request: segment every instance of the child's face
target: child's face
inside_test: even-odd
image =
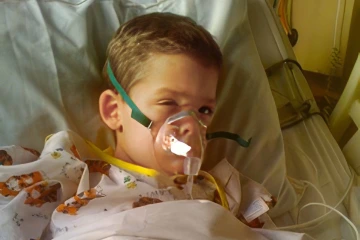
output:
[[[183,160],[181,158],[167,162],[158,162],[153,155],[154,140],[160,128],[167,118],[183,110],[194,110],[198,115],[199,119],[203,121],[206,125],[210,124],[216,103],[216,88],[219,75],[219,71],[214,67],[206,67],[201,64],[195,59],[182,54],[176,55],[171,55],[159,54],[152,57],[145,67],[145,77],[134,84],[129,94],[131,98],[138,107],[147,117],[153,121],[151,131],[133,119],[131,117],[131,110],[125,102],[120,97],[119,111],[122,128],[122,132],[116,131],[117,143],[115,151],[115,156],[126,161],[132,162],[136,164],[170,174],[183,172]],[[191,128],[191,124],[198,124],[193,120],[188,127]]]

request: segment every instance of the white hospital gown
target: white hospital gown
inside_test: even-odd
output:
[[[161,202],[186,199],[186,194],[175,184],[167,178],[158,178],[150,177],[134,172],[128,172],[100,160],[87,143],[75,133],[68,131],[63,131],[48,137],[40,157],[35,151],[14,146],[0,148],[0,199],[0,239],[34,239],[59,237],[63,234],[86,225],[95,221],[101,221],[114,214],[134,208]],[[195,186],[194,197],[198,199],[214,200],[216,186],[201,181]],[[235,216],[240,204],[235,195],[230,202],[230,209],[234,209]]]

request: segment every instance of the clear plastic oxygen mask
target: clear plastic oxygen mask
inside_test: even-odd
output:
[[[200,121],[194,111],[183,111],[168,118],[158,132],[154,146],[155,157],[159,163],[170,162],[176,163],[178,161],[182,162],[183,171],[179,173],[187,175],[187,181],[185,185],[185,191],[189,198],[192,199],[192,191],[194,179],[194,176],[198,175],[201,167],[204,150],[206,142],[206,132],[207,126]]]

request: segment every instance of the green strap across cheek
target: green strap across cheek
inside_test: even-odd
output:
[[[115,88],[117,90],[124,100],[132,110],[131,115],[132,118],[144,126],[150,129],[152,124],[152,121],[141,112],[141,111],[135,104],[127,94],[125,91],[117,81],[114,75],[110,65],[110,63],[108,60],[107,67],[107,72],[111,82]]]

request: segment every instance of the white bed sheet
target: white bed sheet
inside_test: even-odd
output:
[[[360,190],[357,184],[353,182],[353,175],[341,150],[331,134],[323,119],[319,115],[315,115],[292,127],[282,131],[284,141],[287,173],[289,177],[299,180],[311,182],[320,191],[327,205],[335,207],[347,216],[360,215],[359,208],[359,197],[347,193]],[[274,219],[276,224],[295,231],[303,231],[318,239],[354,239],[353,231],[346,222],[342,220],[334,213],[324,217],[324,208],[320,206],[310,207],[302,212],[298,222],[303,224],[296,225],[297,210],[308,202],[322,202],[318,192],[309,184],[302,182],[307,188],[296,209],[280,217]],[[264,67],[267,68],[287,58],[296,59],[285,34],[266,1],[260,0],[249,0],[249,17],[256,44]],[[277,74],[276,86],[280,86],[279,90],[283,94],[299,101],[314,100],[306,80],[299,69],[295,67],[292,73],[294,77],[284,74]],[[358,201],[357,207],[349,207],[347,198],[352,198],[352,201]],[[317,217],[322,217],[315,221]],[[299,96],[295,95],[300,92]],[[278,71],[282,71],[281,67]]]

